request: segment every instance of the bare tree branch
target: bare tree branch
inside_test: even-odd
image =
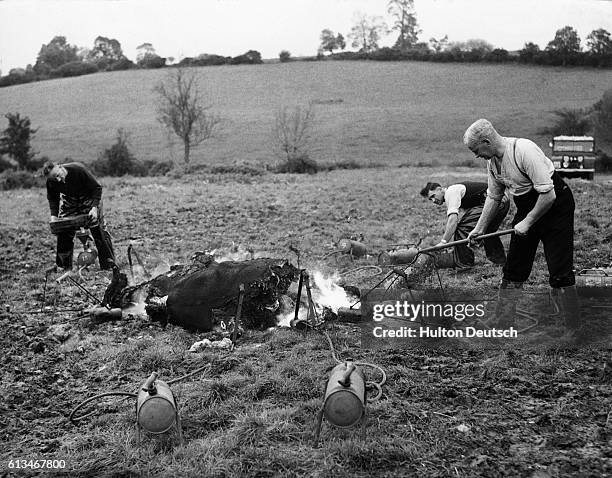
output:
[[[220,116],[210,111],[213,106],[203,104],[204,95],[202,94],[196,74],[181,68],[177,68],[169,74],[167,79],[159,83],[154,89],[158,96],[158,103],[157,107],[158,121],[182,140],[184,147],[184,163],[186,169],[189,163],[191,147],[200,144],[213,136],[215,129],[221,121]]]

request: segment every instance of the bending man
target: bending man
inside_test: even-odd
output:
[[[98,253],[98,257],[101,269],[111,269],[115,259],[111,238],[105,227],[102,208],[102,186],[88,169],[80,163],[75,162],[58,165],[48,161],[43,168],[43,173],[46,178],[47,197],[51,213],[51,221],[55,221],[60,218],[84,214],[88,214],[90,222],[88,226],[94,239]],[[73,260],[74,236],[76,231],[72,230],[58,233],[57,238],[57,244],[56,265],[65,269],[71,269]]]
[[[487,189],[487,183],[466,181],[443,187],[438,183],[429,182],[419,193],[437,205],[447,204],[447,221],[444,233],[438,245],[444,244],[452,240],[461,240],[467,238],[469,233],[473,230],[481,216],[485,202]],[[484,239],[484,248],[488,259],[495,264],[503,264],[507,261],[503,245],[499,237]],[[462,269],[474,267],[474,251],[466,244],[453,247],[454,266]],[[505,194],[497,205],[493,218],[487,227],[486,233],[496,232],[507,214],[509,207],[509,201]]]
[[[573,269],[574,199],[571,190],[555,170],[551,161],[534,142],[528,139],[500,136],[489,121],[481,118],[468,128],[463,139],[464,143],[477,157],[487,160],[488,182],[487,197],[481,217],[473,231],[468,236],[473,239],[486,231],[506,190],[512,195],[517,209],[512,223],[515,232],[512,236],[501,282],[497,316],[501,324],[513,322],[518,291],[530,275],[538,245],[542,241],[549,274],[549,284],[561,299],[562,310],[569,326],[579,323],[579,314]]]

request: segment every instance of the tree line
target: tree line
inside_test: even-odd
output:
[[[79,47],[68,42],[65,36],[56,36],[47,44],[42,45],[34,65],[29,64],[24,68],[12,68],[6,76],[0,76],[0,87],[49,79],[84,75],[104,71],[115,71],[139,68],[148,69],[164,68],[175,61],[173,57],[166,58],[159,56],[151,43],[144,43],[137,47],[137,55],[135,63],[126,57],[118,40],[101,36],[96,37],[92,49]],[[179,66],[206,66],[224,64],[255,64],[262,63],[261,54],[253,49],[243,54],[235,57],[204,54],[194,58],[185,58],[178,63]]]
[[[318,56],[321,60],[329,52],[328,58],[336,59],[401,60],[412,60],[450,62],[514,62],[537,65],[612,67],[612,38],[610,32],[602,28],[593,30],[586,38],[586,50],[582,49],[581,40],[576,30],[571,26],[565,26],[557,30],[555,36],[543,50],[533,42],[526,42],[523,48],[516,52],[510,52],[502,48],[497,48],[483,39],[472,39],[464,42],[450,41],[447,35],[442,38],[430,38],[427,42],[419,41],[419,36],[422,32],[419,28],[414,7],[414,0],[390,0],[387,4],[387,13],[394,19],[390,28],[381,16],[360,14],[356,14],[352,27],[347,36],[352,45],[357,51],[344,51],[346,43],[342,34],[325,29],[321,32]],[[397,39],[392,47],[378,47],[381,38],[394,31],[398,34]]]
[[[484,62],[497,63],[514,62],[528,64],[560,66],[587,66],[605,68],[612,67],[612,35],[603,28],[593,30],[586,38],[586,49],[583,50],[578,32],[571,26],[561,27],[543,50],[534,42],[527,42],[521,50],[512,52],[496,47],[483,39],[471,39],[464,42],[450,41],[447,35],[442,38],[430,38],[427,42],[419,40],[420,31],[414,7],[414,0],[390,0],[387,4],[387,13],[393,19],[390,27],[381,16],[356,13],[351,29],[346,36],[325,28],[320,35],[320,43],[316,57],[306,57],[301,60],[320,60],[324,59],[397,61],[407,60],[447,62]],[[54,78],[84,75],[102,71],[115,71],[136,68],[162,68],[174,63],[174,57],[165,58],[158,55],[151,43],[144,43],[137,47],[137,55],[135,63],[126,57],[118,40],[101,36],[96,38],[91,49],[70,45],[65,36],[56,36],[48,44],[42,45],[34,65],[29,64],[24,68],[14,68],[5,76],[0,76],[0,87]],[[209,66],[229,64],[258,64],[263,62],[260,52],[251,50],[236,57],[208,54],[185,58],[178,62],[177,66]],[[379,47],[382,37],[392,32],[397,32],[397,39],[392,47]],[[279,54],[279,61],[286,62],[293,60],[289,51],[283,49]],[[344,51],[348,42],[357,51]]]

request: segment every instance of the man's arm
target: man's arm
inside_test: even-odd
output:
[[[100,202],[102,194],[102,187],[95,177],[87,168],[83,166],[78,163],[74,163],[80,166],[77,170],[78,172],[78,180],[81,184],[84,189],[89,192],[89,196],[92,200],[92,206],[97,208]]]
[[[449,242],[454,236],[458,222],[458,213],[453,213],[448,216],[445,231],[442,238],[441,242]]]
[[[468,238],[475,237],[484,234],[489,224],[494,217],[496,213],[500,203],[500,199],[494,198],[487,196],[483,208],[481,215],[475,227],[468,236]]]
[[[556,195],[554,189],[552,189],[545,193],[540,193],[536,202],[533,208],[522,221],[516,224],[514,228],[516,233],[519,235],[526,235],[530,227],[551,208],[556,198]]]
[[[60,193],[54,188],[50,187],[49,183],[47,181],[47,197],[50,209],[51,217],[56,219],[59,213],[59,209]]]
[[[480,218],[475,227],[468,235],[468,239],[476,238],[478,236],[484,234],[489,224],[496,214],[499,207],[499,204],[505,194],[505,186],[497,181],[494,177],[491,170],[491,164],[489,163],[487,167],[488,175],[488,182],[487,195]]]
[[[517,164],[520,162],[533,185],[534,190],[539,193],[537,201],[532,209],[523,220],[517,223],[514,228],[517,235],[526,235],[528,231],[535,223],[540,218],[551,208],[556,198],[552,176],[554,169],[552,162],[548,159],[539,147],[531,141],[526,139],[519,139],[517,142]]]
[[[454,236],[458,222],[458,216],[461,206],[461,202],[466,190],[465,186],[462,184],[452,184],[445,190],[444,200],[447,206],[447,221],[444,233],[439,244],[440,245],[451,241]]]

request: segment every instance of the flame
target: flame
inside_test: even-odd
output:
[[[311,275],[311,289],[316,311],[320,318],[324,308],[330,308],[335,314],[340,307],[348,307],[355,301],[338,283],[340,279],[340,275],[325,276],[321,271],[314,271]],[[278,316],[277,325],[280,327],[289,327],[295,315],[295,304],[287,305],[287,302],[293,302],[289,300],[281,304],[281,312]],[[302,292],[301,299],[301,305],[298,314],[298,320],[306,320],[308,316],[307,293],[304,285]],[[293,295],[297,294],[298,283],[293,283],[290,289]]]
[[[132,305],[125,309],[124,312],[126,315],[129,314],[136,316],[142,316],[147,314],[145,309],[146,303],[145,304],[146,295],[145,291],[141,289],[137,293],[135,297],[136,302],[133,302]]]
[[[344,289],[336,283],[340,280],[340,276],[336,274],[330,277],[326,277],[319,271],[315,271],[312,276],[313,278],[315,287],[318,292],[313,298],[317,305],[328,307],[335,313],[337,313],[339,307],[348,307],[352,304],[350,297]]]

